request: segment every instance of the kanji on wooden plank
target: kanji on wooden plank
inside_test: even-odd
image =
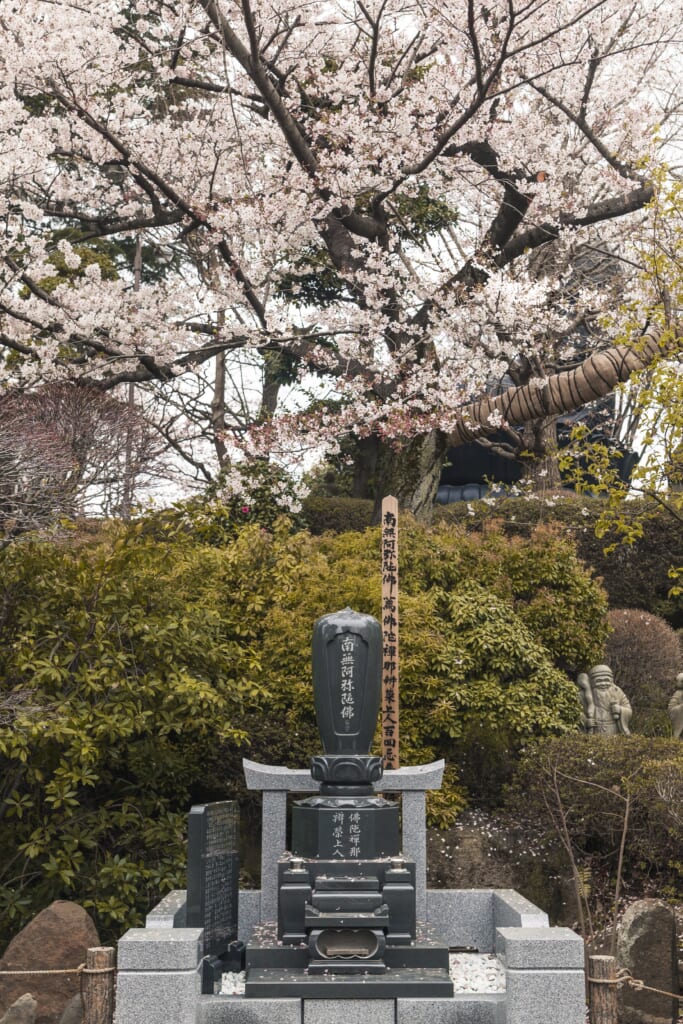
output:
[[[382,675],[382,744],[385,768],[396,770],[399,766],[399,605],[398,601],[399,581],[398,558],[398,503],[396,497],[386,496],[382,503],[382,613],[381,618],[383,642]]]

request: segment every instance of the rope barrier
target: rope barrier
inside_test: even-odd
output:
[[[77,967],[72,969],[10,970],[0,970],[0,975],[49,975],[72,974],[96,974],[111,973],[115,971],[116,967],[92,968],[87,968],[85,964],[82,964]]]
[[[648,991],[667,996],[679,1001],[683,1001],[683,996],[679,993],[677,994],[646,985],[642,979],[637,979],[633,978],[628,969],[623,968],[617,971],[616,977],[612,979],[598,978],[587,976],[587,980],[593,984],[606,985],[618,988],[626,984],[638,991]]]
[[[627,969],[620,969],[614,979],[596,978],[587,975],[587,980],[594,984],[620,987],[626,984],[638,991],[649,991],[683,1001],[683,996],[670,992],[646,985],[642,979],[634,979]],[[115,972],[117,967],[87,968],[84,963],[75,968],[69,969],[15,970],[0,970],[0,975],[4,976],[41,975],[81,974],[102,974]]]

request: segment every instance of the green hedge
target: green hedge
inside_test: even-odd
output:
[[[129,527],[111,526],[71,544],[27,542],[5,550],[0,559],[0,934],[8,935],[37,909],[58,897],[78,899],[94,913],[105,937],[135,923],[159,894],[184,884],[184,818],[192,800],[244,795],[240,757],[301,767],[318,748],[310,680],[311,628],[318,615],[347,606],[380,616],[379,530],[314,537],[280,522],[271,533],[258,524],[213,530],[210,510],[195,513],[202,542],[194,539],[189,516],[164,515]],[[421,763],[444,755],[450,764],[446,787],[431,805],[432,820],[449,823],[466,798],[465,788],[481,786],[481,773],[465,756],[475,742],[483,745],[491,780],[503,775],[519,747],[535,737],[575,728],[579,709],[575,686],[566,673],[595,661],[607,630],[605,594],[580,564],[570,543],[545,530],[526,538],[509,538],[493,527],[476,536],[445,524],[428,531],[402,518],[400,553],[402,634],[401,665],[402,763]]]
[[[673,582],[668,574],[670,567],[683,565],[683,534],[680,523],[653,503],[638,499],[623,503],[624,522],[642,525],[643,536],[629,544],[619,544],[606,555],[605,551],[619,540],[614,529],[601,537],[596,536],[595,527],[605,508],[605,502],[599,498],[564,495],[553,499],[524,497],[456,503],[437,507],[435,514],[438,520],[460,524],[473,531],[480,530],[484,523],[497,519],[508,536],[527,536],[541,524],[553,523],[576,544],[579,555],[602,580],[609,597],[610,607],[642,609],[664,617],[674,628],[683,628],[683,598],[668,596]]]
[[[310,496],[303,500],[303,517],[310,532],[316,536],[328,532],[340,533],[350,531],[361,531],[370,526],[374,504],[372,500],[358,499],[347,497],[330,497]]]

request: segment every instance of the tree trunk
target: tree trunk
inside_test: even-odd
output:
[[[397,497],[400,509],[411,512],[419,521],[430,522],[441,472],[448,448],[447,437],[442,431],[434,430],[426,434],[417,436],[400,447],[394,447],[387,441],[378,441],[377,474],[377,488],[372,522],[380,522],[382,498],[389,494]]]
[[[531,421],[524,429],[524,448],[531,453],[531,458],[524,461],[524,476],[531,481],[533,492],[539,494],[549,491],[555,491],[562,486],[557,455],[557,417],[547,417]]]
[[[355,442],[352,489],[352,497],[366,499],[377,499],[377,486],[378,462],[382,445],[381,440],[373,434],[365,438],[359,439]]]
[[[220,352],[216,354],[215,365],[215,374],[214,389],[211,404],[211,420],[213,441],[220,469],[226,468],[227,462],[227,449],[224,439],[226,425],[225,408],[225,389],[226,375],[225,352]],[[221,326],[224,321],[224,311],[218,311],[218,321]]]

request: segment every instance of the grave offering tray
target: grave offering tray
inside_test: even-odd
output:
[[[381,629],[376,619],[347,609],[318,619],[313,630],[313,679],[316,713],[323,753],[311,759],[311,777],[321,785],[319,794],[296,802],[292,812],[292,849],[278,863],[278,914],[276,943],[262,936],[246,945],[246,997],[323,995],[328,998],[415,996],[450,996],[454,992],[448,969],[448,947],[437,942],[417,943],[415,863],[400,854],[399,805],[375,793],[374,784],[383,778],[382,759],[369,753],[378,718],[381,696]]]

